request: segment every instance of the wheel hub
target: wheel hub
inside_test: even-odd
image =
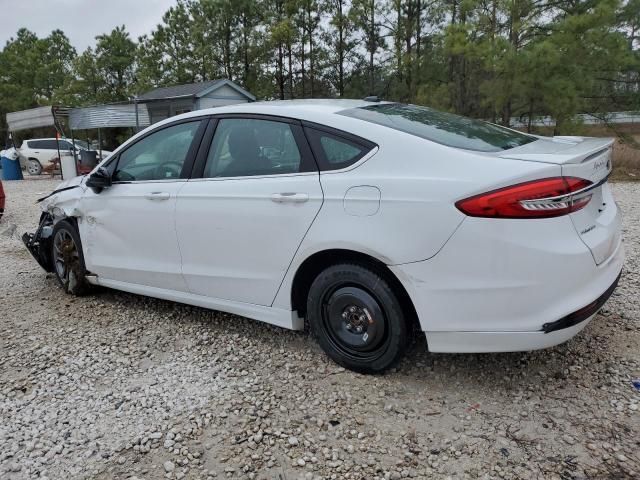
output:
[[[346,286],[337,289],[324,298],[324,321],[327,329],[336,344],[347,350],[356,352],[363,352],[375,349],[385,337],[386,320],[383,311],[374,297],[366,291],[357,287]]]
[[[374,321],[367,309],[356,305],[349,305],[343,309],[342,316],[347,330],[352,333],[366,333],[368,325]]]

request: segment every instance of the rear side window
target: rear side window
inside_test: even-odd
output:
[[[379,104],[350,109],[338,112],[342,115],[381,125],[448,146],[463,149],[487,152],[494,152],[514,148],[535,141],[535,137],[511,130],[497,125],[420,106],[403,104]]]
[[[314,128],[305,127],[305,132],[315,156],[319,164],[320,170],[335,170],[345,168],[355,163],[376,146],[368,141],[347,138],[343,136]]]
[[[204,173],[204,178],[229,177],[240,177],[287,174],[297,173],[309,170],[299,149],[292,127],[289,123],[262,119],[244,118],[225,118],[220,120],[217,126],[207,160]]]

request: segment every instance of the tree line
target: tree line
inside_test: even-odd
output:
[[[123,26],[96,37],[95,45],[79,53],[59,29],[43,39],[23,28],[0,51],[0,110],[3,128],[5,112],[50,104],[76,106],[123,101],[154,87],[224,78],[233,80],[261,99],[282,99],[330,97],[360,98],[371,94],[386,99],[427,105],[508,125],[513,116],[529,123],[538,116],[554,116],[558,133],[572,130],[575,114],[640,109],[640,0],[177,0],[152,32],[134,40]]]

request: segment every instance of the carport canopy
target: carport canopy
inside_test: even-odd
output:
[[[142,104],[121,104],[99,105],[70,109],[69,114],[69,127],[73,130],[80,130],[123,127],[145,127],[150,125],[150,120],[148,111],[146,105]]]
[[[29,129],[45,127],[58,127],[57,118],[68,116],[68,108],[55,106],[44,106],[15,112],[7,113],[6,118],[9,132],[12,132]]]
[[[121,127],[145,127],[150,125],[150,119],[146,104],[121,104],[99,105],[76,108],[72,108],[57,106],[46,106],[8,113],[6,117],[9,132],[45,127],[54,127],[60,131],[60,118],[68,117],[70,130],[82,130]]]

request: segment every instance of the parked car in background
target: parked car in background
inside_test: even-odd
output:
[[[624,259],[620,214],[607,180],[611,171],[611,139],[572,137],[543,138],[419,106],[385,102],[299,100],[238,105],[191,112],[153,125],[124,143],[89,175],[67,181],[41,203],[43,213],[37,231],[22,238],[44,269],[55,273],[66,292],[78,295],[97,285],[238,314],[292,329],[303,329],[305,317],[323,349],[339,364],[360,372],[379,373],[400,360],[414,329],[424,331],[430,352],[495,352],[528,350],[551,347],[573,337],[588,324],[616,288]]]
[[[60,139],[56,142],[56,138],[41,138],[35,139],[24,140],[19,150],[20,160],[21,164],[27,171],[31,175],[40,175],[44,169],[50,166],[54,160],[58,158],[58,146],[61,153],[73,151],[73,142],[69,139]],[[75,140],[75,152],[78,156],[82,150],[92,150],[87,143],[81,140]],[[97,159],[101,160],[107,158],[112,152],[102,149],[102,156]]]

